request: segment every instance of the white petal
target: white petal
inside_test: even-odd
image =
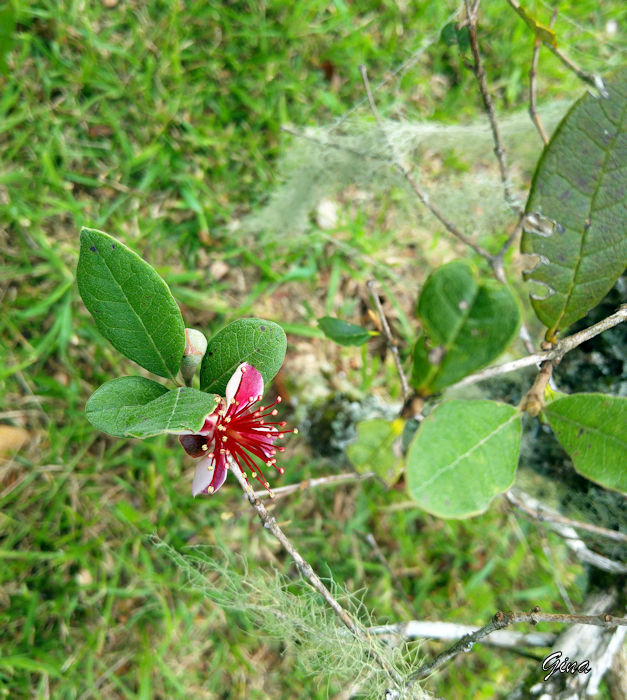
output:
[[[230,379],[227,384],[225,392],[225,396],[227,405],[228,406],[234,398],[240,385],[243,376],[242,369],[246,363],[242,363],[235,371]]]
[[[193,480],[192,491],[194,497],[204,492],[210,484],[213,478],[214,468],[212,459],[208,457],[203,457],[197,464]]]

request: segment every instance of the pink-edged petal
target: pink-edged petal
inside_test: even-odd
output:
[[[192,493],[194,497],[202,493],[206,493],[208,488],[213,480],[215,468],[214,467],[213,458],[205,457],[197,463],[192,485]]]
[[[226,387],[225,391],[225,395],[227,406],[232,403],[239,387],[241,383],[243,376],[242,370],[246,365],[246,363],[242,363],[235,371],[229,380]]]
[[[226,479],[227,471],[227,467],[226,456],[222,454],[219,454],[216,459],[216,463],[215,468],[213,479],[211,485],[213,488],[213,493],[217,492],[217,491],[224,483]]]
[[[239,410],[245,405],[257,401],[259,397],[263,395],[264,387],[263,379],[260,373],[252,366],[247,363],[242,363],[235,371],[227,385],[225,394],[227,405],[230,405],[234,399]]]

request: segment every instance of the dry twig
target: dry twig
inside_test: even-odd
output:
[[[537,521],[562,524],[619,542],[627,543],[627,535],[621,532],[615,530],[611,530],[600,526],[575,520],[564,516],[547,507],[539,502],[535,502],[533,508],[530,504],[531,497],[527,494],[518,490],[509,490],[505,495],[509,502]]]
[[[474,62],[473,71],[477,79],[484,106],[490,125],[495,146],[494,151],[498,164],[506,203],[517,213],[521,214],[521,207],[512,193],[510,183],[506,155],[502,142],[493,102],[488,89],[486,74],[480,52],[477,31],[477,13],[479,2],[475,2],[471,9],[469,0],[465,0],[465,4],[468,23],[469,37]]]
[[[621,562],[615,561],[596,552],[588,548],[580,537],[575,529],[580,523],[574,526],[567,524],[561,522],[555,518],[546,520],[548,526],[562,538],[566,546],[573,551],[580,561],[591,565],[608,572],[621,575],[627,574],[627,565]],[[542,508],[542,504],[537,500],[528,494],[522,492],[518,492],[518,500],[522,500],[528,508],[527,512],[537,512]],[[508,497],[511,503],[511,498]]]
[[[407,379],[403,369],[396,341],[393,337],[378,294],[376,290],[376,281],[370,279],[366,286],[377,309],[380,318],[383,331],[387,346],[392,354],[401,383],[403,400],[404,402],[409,398],[410,391]]]
[[[382,635],[399,636],[405,639],[434,639],[448,641],[457,640],[480,629],[476,626],[437,621],[411,620],[407,622],[369,627],[368,632],[374,635]],[[497,630],[486,638],[485,644],[508,649],[514,649],[522,647],[550,647],[554,642],[557,635],[553,633],[540,633],[536,632],[526,633],[509,630]]]
[[[314,488],[356,481],[360,481],[377,476],[374,472],[368,472],[363,474],[359,474],[354,472],[346,472],[348,473],[335,474],[317,478],[304,480],[304,481],[272,489],[272,495],[266,490],[253,491],[256,498],[264,498],[271,497],[275,499]]]
[[[403,680],[396,670],[381,655],[375,647],[366,630],[339,603],[315,572],[309,563],[305,561],[301,555],[278,525],[275,518],[268,512],[261,500],[257,498],[245,475],[240,469],[236,462],[232,460],[229,465],[249,501],[259,516],[265,528],[278,540],[285,550],[293,559],[301,573],[324,599],[351,633],[365,644],[371,657],[387,675],[396,688],[403,687]]]
[[[539,608],[535,608],[530,613],[514,612],[497,612],[488,624],[474,632],[464,636],[453,645],[430,661],[419,668],[409,676],[409,682],[412,683],[429,675],[434,671],[460,654],[469,652],[475,644],[495,631],[500,630],[514,623],[523,622],[535,625],[541,622],[555,622],[571,624],[581,624],[592,625],[609,629],[627,625],[627,618],[613,616],[609,614],[591,615],[579,615],[542,613]]]
[[[536,79],[539,54],[542,43],[541,38],[537,37],[534,42],[534,47],[529,75],[529,112],[531,119],[539,133],[544,145],[548,145],[549,141],[536,109]],[[559,10],[555,9],[550,20],[549,27],[552,29]]]
[[[526,356],[517,360],[490,367],[470,375],[452,386],[456,388],[472,384],[491,378],[550,360],[557,364],[564,355],[588,340],[613,327],[627,320],[627,304],[620,307],[614,314],[591,326],[561,340],[550,350]]]
[[[559,48],[557,44],[553,44],[541,38],[542,43],[549,48],[556,57],[558,57],[567,68],[577,75],[580,80],[594,87],[601,92],[605,90],[603,81],[598,75],[588,72],[582,69]],[[515,0],[507,0],[509,4],[516,12],[521,17],[523,17],[520,4]]]

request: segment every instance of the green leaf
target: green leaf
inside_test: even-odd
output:
[[[260,319],[242,319],[229,324],[221,330],[210,340],[201,366],[200,383],[202,391],[211,391],[223,396],[228,382],[235,370],[241,363],[246,362],[254,367],[261,373],[265,384],[269,383],[279,370],[284,360],[287,344],[285,333],[278,324]]]
[[[413,360],[412,385],[420,394],[425,395],[440,391],[471,373],[485,366],[501,354],[516,334],[520,321],[520,311],[516,299],[507,287],[492,280],[478,280],[476,271],[470,264],[463,261],[454,261],[438,268],[427,279],[419,299],[418,312],[424,333],[418,340],[414,349]]]
[[[495,495],[502,493],[512,485],[519,456],[521,435],[521,413],[509,405],[484,400],[452,401],[441,403],[421,424],[407,454],[406,469],[408,489],[411,495],[422,508],[437,516],[447,518],[462,518],[484,512]]]
[[[218,397],[189,387],[180,387],[165,394],[138,410],[136,415],[137,420],[126,429],[129,436],[142,439],[163,433],[180,434],[184,432],[196,433],[203,425],[205,418],[216,408]]]
[[[347,455],[357,472],[362,473],[370,471],[375,472],[386,484],[391,485],[397,481],[401,471],[403,462],[400,448],[399,439],[403,432],[404,422],[401,418],[391,421],[383,419],[374,419],[357,422],[357,437],[347,448]]]
[[[159,376],[174,379],[178,371],[185,347],[184,324],[180,311],[166,284],[154,269],[126,246],[107,234],[93,229],[83,228],[81,232],[81,245],[77,273],[78,288],[85,305],[92,315],[100,332],[108,339],[115,348],[141,366]]]
[[[457,23],[453,21],[446,24],[442,29],[440,33],[440,39],[445,45],[450,46],[457,44]]]
[[[582,393],[558,399],[547,405],[543,412],[556,436],[573,461],[574,468],[583,476],[607,488],[627,493],[627,398],[594,393]]]
[[[94,427],[108,434],[119,437],[128,436],[127,427],[137,420],[137,409],[146,405],[168,392],[167,387],[146,378],[135,376],[123,376],[105,383],[90,397],[86,405],[86,411],[87,417]]]
[[[360,346],[367,342],[372,336],[369,331],[357,325],[332,317],[326,316],[318,320],[318,324],[326,336],[337,343],[344,346]]]
[[[537,166],[526,208],[527,217],[521,243],[521,252],[538,256],[539,263],[524,277],[545,286],[548,296],[531,298],[536,315],[548,329],[547,337],[552,338],[556,332],[567,327],[580,318],[603,298],[627,265],[627,66],[615,74],[607,84],[607,97],[598,97],[587,93],[573,106],[557,128]]]
[[[103,384],[90,398],[86,407],[87,417],[93,425],[104,432],[120,437],[134,437],[142,439],[163,433],[180,434],[184,432],[195,433],[202,427],[205,417],[215,409],[217,396],[186,387],[182,387],[171,391],[156,382],[140,377],[122,377]]]

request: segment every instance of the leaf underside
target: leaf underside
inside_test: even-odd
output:
[[[174,379],[178,371],[185,347],[184,324],[180,311],[166,284],[154,269],[126,246],[104,232],[84,228],[81,232],[81,243],[77,274],[78,288],[85,305],[93,317],[99,330],[116,349],[149,371],[159,376]]]
[[[607,83],[607,96],[584,95],[570,110],[558,127],[538,164],[526,208],[526,213],[535,215],[544,222],[543,226],[531,225],[528,218],[521,242],[521,252],[539,257],[536,267],[525,274],[525,278],[541,284],[548,294],[541,298],[532,296],[533,307],[538,317],[548,329],[547,338],[580,318],[603,298],[627,265],[627,68],[622,68]]]
[[[455,401],[442,402],[421,424],[407,452],[406,470],[408,490],[416,502],[425,510],[437,516],[447,518],[464,518],[484,512],[494,497],[510,488],[513,482],[520,450],[521,430],[521,417],[517,409],[505,404],[484,400]]]
[[[593,393],[583,393],[564,397],[549,403],[544,409],[544,414],[557,438],[572,459],[574,467],[581,475],[607,488],[627,493],[627,398]]]

